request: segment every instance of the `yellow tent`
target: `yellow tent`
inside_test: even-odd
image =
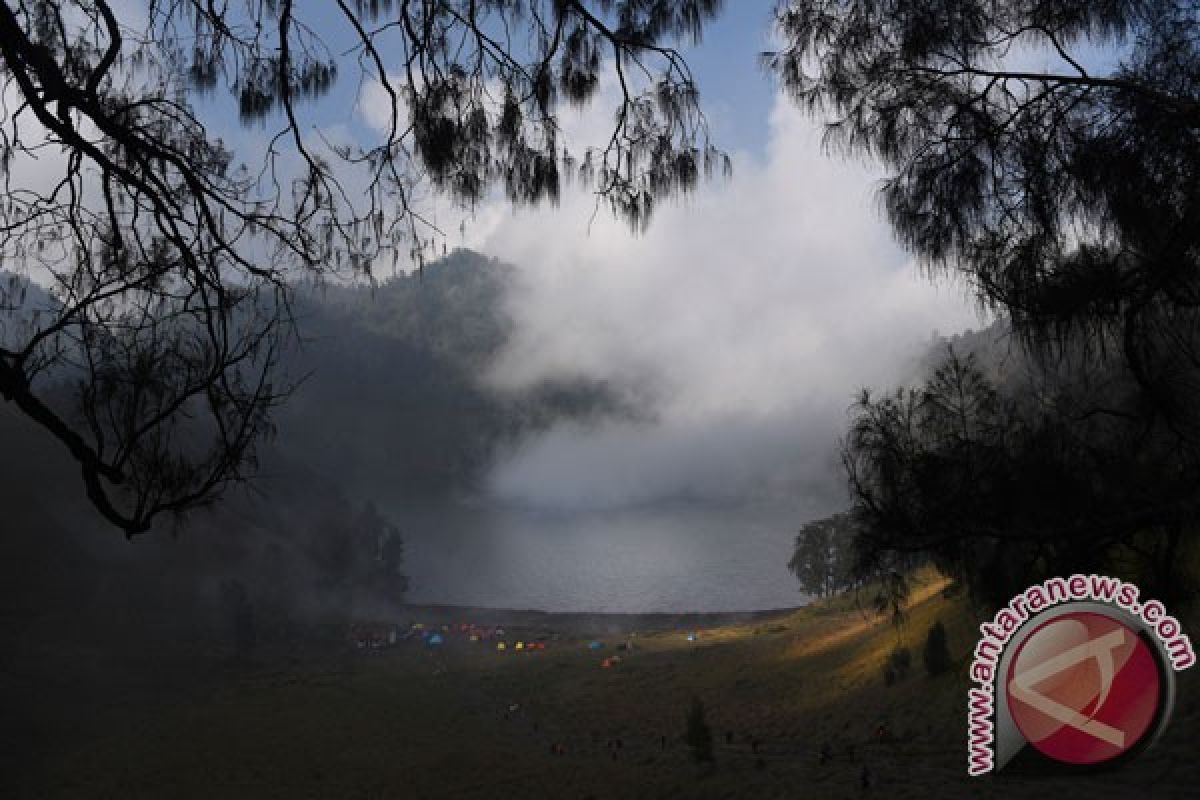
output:
[[[523,641],[518,641],[515,646],[516,651],[517,650],[523,650],[525,647]]]
[[[507,647],[505,642],[498,642],[496,647],[497,651],[506,651]]]

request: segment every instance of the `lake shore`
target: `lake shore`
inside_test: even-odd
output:
[[[441,604],[412,604],[400,608],[400,619],[405,622],[441,625],[469,624],[554,632],[570,635],[614,635],[638,632],[652,632],[707,628],[732,625],[743,625],[776,620],[795,613],[802,606],[756,611],[713,612],[653,612],[637,613],[615,612],[559,612],[530,609],[509,609]]]

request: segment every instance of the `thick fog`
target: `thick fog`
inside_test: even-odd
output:
[[[508,297],[517,332],[488,375],[493,383],[507,387],[526,385],[550,376],[583,375],[622,387],[651,410],[647,419],[591,425],[566,422],[524,442],[495,466],[491,486],[509,500],[555,507],[605,507],[682,497],[730,500],[780,493],[829,495],[842,489],[834,452],[854,391],[863,386],[885,387],[911,376],[913,360],[924,351],[935,328],[945,334],[981,323],[963,289],[926,279],[894,242],[875,200],[877,173],[823,152],[818,129],[781,97],[769,117],[770,137],[765,159],[735,152],[732,180],[716,179],[686,199],[659,209],[645,235],[634,236],[583,190],[568,191],[560,207],[514,212],[501,205],[484,209],[465,225],[465,244],[518,266],[521,286]],[[567,130],[571,141],[595,141],[607,121],[604,100]]]

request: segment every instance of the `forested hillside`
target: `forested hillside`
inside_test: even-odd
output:
[[[506,295],[518,278],[513,266],[461,249],[417,272],[392,278],[373,287],[324,287],[304,293],[296,306],[305,341],[289,358],[290,373],[307,378],[279,413],[279,446],[323,475],[332,476],[360,494],[399,497],[470,491],[477,487],[498,449],[563,417],[586,418],[630,412],[616,392],[603,384],[584,381],[544,383],[522,392],[495,390],[485,378],[491,362],[509,340],[514,324],[507,312]]]
[[[585,383],[542,385],[522,393],[490,389],[485,371],[512,331],[504,300],[517,275],[513,267],[461,250],[419,272],[369,286],[301,289],[294,312],[304,337],[285,357],[284,372],[297,384],[288,402],[275,411],[276,435],[260,449],[254,482],[229,489],[216,504],[177,520],[161,519],[161,534],[129,541],[99,518],[80,490],[77,468],[61,447],[47,446],[35,424],[0,403],[0,442],[23,457],[0,462],[5,502],[0,559],[21,566],[0,589],[0,636],[57,626],[109,636],[122,632],[138,637],[151,628],[175,630],[179,636],[215,636],[232,651],[293,636],[296,628],[385,613],[404,598],[403,532],[377,510],[376,501],[468,494],[478,485],[497,449],[560,418],[626,413],[607,387]],[[35,311],[55,302],[35,285],[25,286],[23,319],[36,324]],[[95,608],[121,609],[93,619]],[[68,382],[69,373],[44,378]]]

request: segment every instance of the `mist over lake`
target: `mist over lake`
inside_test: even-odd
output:
[[[806,600],[786,566],[798,521],[806,517],[799,502],[770,501],[738,506],[676,503],[626,509],[594,511],[545,511],[488,501],[428,506],[398,504],[385,509],[405,532],[406,563],[413,577],[408,598],[411,602],[562,611],[641,612],[664,611],[744,611],[797,606]]]

